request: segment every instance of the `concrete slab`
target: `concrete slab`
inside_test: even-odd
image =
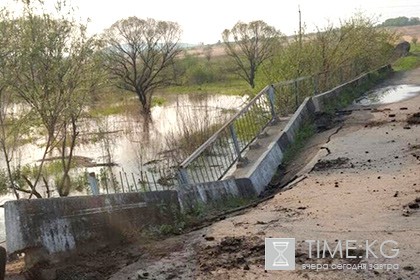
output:
[[[258,167],[261,162],[262,158],[269,153],[272,149],[274,145],[277,145],[277,141],[280,137],[290,118],[289,117],[285,118],[281,118],[277,124],[267,127],[264,132],[268,135],[262,138],[257,138],[253,143],[254,148],[246,150],[245,156],[249,162],[246,166],[240,168],[236,167],[233,172],[228,175],[235,178],[249,178],[253,171]]]

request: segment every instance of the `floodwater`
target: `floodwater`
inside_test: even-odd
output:
[[[80,126],[79,141],[75,149],[75,157],[81,157],[93,164],[106,163],[111,155],[111,161],[121,168],[131,172],[140,165],[156,159],[156,155],[168,149],[168,140],[179,138],[185,129],[196,129],[225,121],[245,104],[248,97],[215,95],[172,95],[164,97],[167,101],[164,105],[152,107],[152,121],[145,127],[143,116],[136,112],[126,113],[85,120]],[[42,136],[29,143],[20,147],[14,163],[22,165],[34,164],[42,158],[43,151],[42,144],[45,140]],[[59,155],[57,150],[47,156],[51,158]],[[5,168],[4,162],[0,161],[0,168]],[[91,172],[93,167],[88,167],[87,171]]]
[[[416,96],[420,94],[420,86],[410,85],[392,85],[394,86],[389,86],[373,90],[368,92],[362,97],[355,101],[355,104],[366,106],[374,105],[387,104],[397,102],[411,98]]]
[[[143,118],[137,111],[85,120],[80,126],[80,143],[76,146],[74,155],[83,159],[89,164],[81,169],[85,171],[99,173],[101,168],[95,165],[112,162],[116,165],[112,167],[117,174],[120,169],[129,174],[135,174],[147,164],[163,154],[172,147],[167,143],[180,137],[186,129],[196,129],[225,121],[245,104],[248,97],[201,94],[189,95],[165,95],[166,102],[160,106],[152,107],[152,121],[146,126]],[[19,148],[15,160],[16,165],[36,164],[41,158],[43,153],[42,144],[45,140],[41,135],[32,142]],[[4,208],[0,208],[0,244],[5,240],[4,227]],[[11,194],[6,196],[0,196],[0,205],[14,198]],[[1,156],[0,161],[0,168],[6,168]],[[52,152],[48,157],[58,156],[57,152]],[[37,190],[42,194],[44,190]],[[53,196],[57,196],[56,192]]]

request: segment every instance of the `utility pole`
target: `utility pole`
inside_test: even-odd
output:
[[[298,5],[299,23],[298,40],[299,45],[298,58],[297,76],[297,78],[300,77],[301,73],[302,73],[301,68],[301,64],[302,46],[302,27],[301,16],[301,12],[300,5]]]
[[[300,5],[298,5],[299,21],[299,46],[301,50],[302,47],[302,29],[301,16],[301,12]]]

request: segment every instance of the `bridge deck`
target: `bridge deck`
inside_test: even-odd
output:
[[[246,151],[244,155],[245,161],[239,162],[230,169],[224,178],[244,178],[249,177],[249,174],[251,174],[259,164],[259,163],[264,157],[266,153],[270,150],[272,145],[276,142],[291,117],[281,117],[277,123],[269,126],[254,141]]]

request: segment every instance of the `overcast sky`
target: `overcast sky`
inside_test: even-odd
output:
[[[174,21],[180,24],[183,30],[182,42],[194,44],[201,43],[215,43],[219,40],[224,29],[231,28],[238,20],[248,22],[254,20],[262,20],[275,27],[287,35],[293,34],[298,28],[298,6],[300,5],[302,13],[302,19],[306,26],[308,31],[314,31],[316,26],[323,27],[330,21],[337,24],[340,19],[348,18],[357,11],[361,11],[367,15],[376,17],[381,21],[387,18],[400,16],[415,17],[420,17],[420,0],[349,0],[345,1],[333,0],[291,0],[287,1],[275,0],[210,0],[204,1],[180,0],[70,0],[78,9],[77,13],[83,20],[90,19],[88,27],[91,34],[98,33],[120,19],[132,16]],[[0,0],[1,3],[11,6],[14,0]]]

